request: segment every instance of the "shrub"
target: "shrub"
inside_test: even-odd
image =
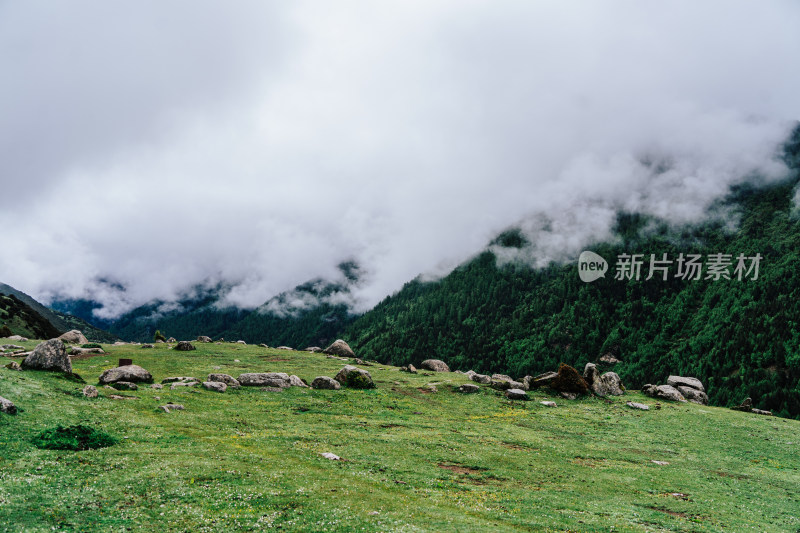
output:
[[[114,445],[117,441],[114,437],[102,431],[83,425],[76,425],[67,427],[58,426],[44,431],[35,437],[32,442],[37,447],[41,449],[66,450],[73,450],[77,451],[102,448]]]
[[[159,340],[163,342],[166,342],[166,337],[159,331],[161,330],[156,330],[154,336],[154,342],[158,342]]]
[[[9,327],[7,325],[3,324],[0,328],[0,337],[9,337],[13,335],[13,333]]]
[[[561,392],[566,392],[583,394],[587,394],[589,389],[586,382],[576,369],[571,366],[561,363],[558,370],[558,377],[550,383],[550,387],[555,390]]]
[[[88,344],[84,344],[80,347],[85,348],[101,348],[103,347],[99,344],[95,343],[86,343]]]

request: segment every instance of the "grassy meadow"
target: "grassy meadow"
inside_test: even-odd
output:
[[[468,396],[453,390],[468,379],[459,373],[405,373],[392,366],[376,364],[363,367],[373,375],[377,389],[332,391],[292,388],[276,393],[249,387],[220,393],[192,388],[154,390],[145,385],[134,391],[113,391],[99,387],[99,398],[84,398],[81,385],[54,373],[0,369],[0,395],[13,401],[21,412],[14,416],[0,414],[0,532],[77,531],[376,531],[782,531],[800,532],[800,422],[692,404],[660,403],[634,392],[612,399],[561,400],[543,391],[531,391],[532,402],[511,402],[489,387]],[[162,343],[154,348],[103,345],[107,355],[73,358],[74,371],[95,386],[100,373],[124,357],[149,370],[157,383],[169,376],[193,376],[204,380],[209,373],[288,372],[311,382],[317,375],[333,376],[346,362],[319,354],[263,348],[251,345],[194,343],[198,350],[178,353]],[[92,426],[116,437],[119,443],[107,448],[77,452],[37,449],[31,440],[45,429],[76,424]],[[184,404],[185,410],[166,413],[157,408],[169,402]],[[651,411],[632,410],[624,404],[631,400],[651,405]],[[324,451],[341,456],[341,462],[322,458]],[[558,402],[556,409],[539,404],[546,398]],[[14,343],[33,348],[37,341]],[[131,398],[110,400],[110,393]]]

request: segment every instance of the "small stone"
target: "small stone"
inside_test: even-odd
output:
[[[19,371],[21,370],[21,366],[17,362],[13,361],[5,365],[5,368],[12,370]]]
[[[0,397],[0,412],[5,413],[11,415],[17,415],[17,408],[14,403],[4,397]]]
[[[227,386],[225,383],[213,381],[202,382],[202,386],[207,390],[222,393],[226,392]]]
[[[135,383],[123,381],[119,381],[111,384],[111,387],[117,390],[138,390],[138,386]]]
[[[477,385],[471,384],[462,384],[458,389],[459,392],[464,393],[476,393],[480,391],[480,387]]]
[[[175,382],[170,384],[170,390],[174,390],[181,387],[193,387],[197,386],[201,383],[197,381],[193,381],[195,382]]]
[[[482,384],[491,384],[492,380],[490,376],[475,373],[470,376],[470,379],[475,382]]]
[[[208,377],[207,381],[212,381],[225,383],[228,387],[233,388],[240,388],[241,386],[238,380],[227,374],[221,373],[210,373]],[[220,368],[219,366],[214,368]]]
[[[327,459],[337,461],[341,460],[342,459],[338,456],[332,453],[328,452],[323,452],[325,453],[320,453],[321,456]]]
[[[517,388],[513,388],[506,391],[506,398],[513,400],[529,400],[529,398],[526,391]]]
[[[312,381],[311,386],[313,389],[332,390],[338,390],[342,387],[340,383],[334,379],[327,376],[319,376]]]
[[[650,409],[648,405],[636,402],[632,402],[630,401],[626,403],[627,406],[634,409],[644,410],[648,410]]]
[[[557,405],[555,402],[551,401],[541,401],[540,403],[543,405],[547,407],[557,407]]]
[[[163,389],[163,385],[161,384],[153,384],[149,386],[151,387],[149,388],[157,390],[161,390]]]
[[[162,379],[161,384],[168,384],[178,382],[194,382],[199,381],[197,378],[185,376],[173,376]]]
[[[96,387],[91,385],[87,385],[83,388],[82,392],[85,397],[90,398],[96,398],[98,395],[98,391]]]

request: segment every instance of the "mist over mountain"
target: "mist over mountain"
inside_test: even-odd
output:
[[[776,151],[799,113],[800,72],[792,67],[799,44],[800,7],[796,2],[680,1],[638,7],[622,1],[563,3],[501,1],[487,4],[450,1],[320,4],[301,0],[288,4],[245,2],[223,8],[212,2],[146,2],[102,7],[81,0],[62,7],[25,2],[0,4],[0,65],[7,80],[0,104],[0,171],[4,177],[0,223],[5,228],[0,266],[3,280],[44,302],[74,300],[97,302],[94,317],[112,320],[151,302],[180,303],[195,286],[229,286],[220,305],[249,310],[314,278],[336,281],[342,261],[356,261],[365,280],[351,292],[349,306],[364,312],[421,272],[432,278],[444,276],[507,228],[518,227],[532,245],[519,251],[531,265],[566,259],[587,243],[612,237],[618,211],[638,212],[677,224],[697,222],[731,187],[759,175],[766,182],[781,181],[787,172]]]

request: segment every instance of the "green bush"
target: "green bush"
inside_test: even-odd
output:
[[[95,343],[86,343],[88,344],[84,344],[80,347],[85,348],[101,348],[103,347],[99,344]]]
[[[114,437],[102,431],[83,425],[76,425],[68,427],[59,426],[44,431],[35,437],[32,442],[35,446],[41,449],[66,450],[73,450],[77,451],[102,448],[114,445],[117,441]]]
[[[154,334],[154,342],[158,342],[159,340],[163,342],[166,342],[166,337],[159,331],[161,330],[156,330]]]
[[[7,325],[3,324],[0,328],[0,338],[5,338],[9,337],[13,335],[13,333]]]
[[[357,372],[351,372],[347,377],[347,386],[351,388],[358,389],[371,389],[376,387],[374,383],[367,376]]]

